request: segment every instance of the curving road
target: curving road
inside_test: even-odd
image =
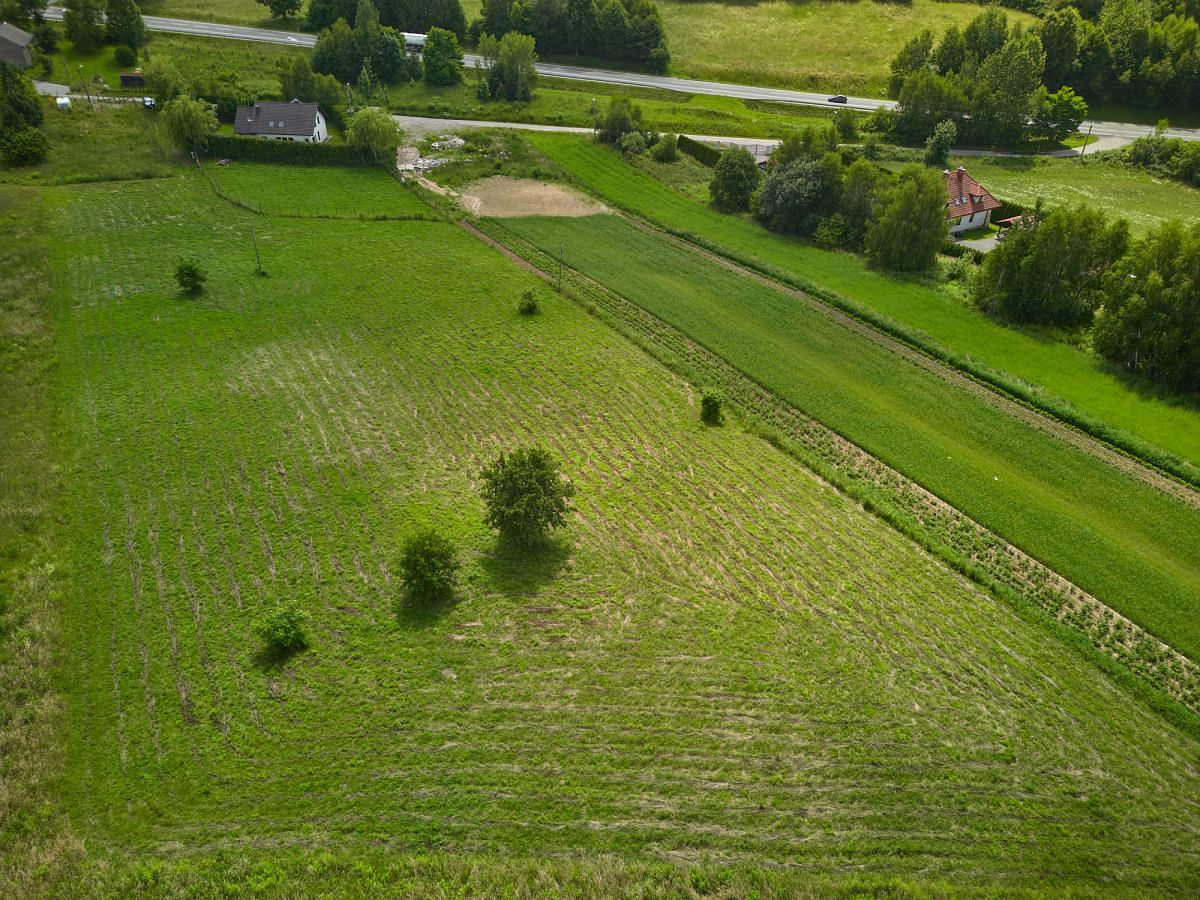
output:
[[[846,104],[831,104],[826,94],[689,79],[539,62],[535,68],[543,76],[623,86],[658,89],[685,93],[731,97],[746,100],[761,100],[829,108],[847,108],[869,111],[881,106],[896,107],[895,101],[872,98],[848,97]],[[311,48],[316,44],[316,35],[152,16],[143,16],[146,28],[153,31]],[[1088,120],[1082,124],[1081,131],[1091,127],[1094,136],[1120,138],[1130,140],[1152,133],[1152,126]],[[1188,140],[1200,140],[1200,129],[1170,128],[1167,135]],[[45,13],[47,19],[61,21],[64,9],[50,6]],[[469,54],[463,57],[466,65],[473,67],[480,58]]]

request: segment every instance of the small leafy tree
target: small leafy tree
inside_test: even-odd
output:
[[[177,262],[174,274],[175,281],[184,293],[191,296],[196,296],[203,292],[207,277],[195,259],[182,259]]]
[[[706,390],[701,397],[701,420],[705,425],[716,426],[721,425],[724,419],[723,412],[723,398],[719,393],[713,390]]]
[[[944,169],[949,163],[949,153],[957,136],[957,126],[953,120],[944,120],[936,125],[933,132],[927,140],[924,157],[925,165],[940,169]]]
[[[518,312],[523,315],[537,315],[540,311],[540,301],[535,293],[532,289],[528,289],[523,292],[520,300],[518,304]]]
[[[114,60],[119,66],[127,68],[136,64],[137,60],[137,51],[129,46],[123,45],[119,45],[115,47],[113,52]]]
[[[280,602],[266,612],[255,622],[254,629],[256,633],[263,641],[268,652],[273,655],[282,655],[303,649],[308,646],[305,625],[308,619],[308,615],[293,598]]]
[[[371,159],[379,161],[394,157],[402,136],[397,124],[387,113],[380,109],[372,108],[360,110],[351,117],[346,133],[347,142]]]
[[[712,200],[722,211],[743,211],[748,209],[751,196],[759,184],[760,172],[754,157],[749,151],[741,147],[734,147],[722,153],[715,166],[714,175],[709,187]]]
[[[207,103],[186,97],[179,96],[165,104],[162,113],[169,135],[177,147],[186,150],[199,146],[208,135],[216,131],[218,126],[216,115]]]
[[[633,131],[623,135],[618,142],[618,147],[622,153],[627,156],[635,156],[643,154],[646,150],[646,141],[641,132]]]
[[[633,132],[640,132],[642,128],[642,115],[640,107],[624,97],[613,97],[610,102],[603,116],[597,120],[598,137],[601,142],[616,145],[624,135]]]
[[[661,163],[670,163],[675,162],[679,159],[678,138],[676,134],[663,134],[651,149],[652,158]]]
[[[427,605],[443,601],[451,596],[457,584],[459,563],[454,545],[449,539],[433,528],[427,528],[408,537],[404,544],[399,565],[402,582],[408,598],[414,602]]]
[[[548,451],[539,447],[518,449],[508,454],[502,453],[483,470],[481,493],[486,506],[485,523],[500,532],[502,540],[524,548],[541,542],[550,530],[564,525],[575,490],[573,484],[561,474],[557,464]]]
[[[166,58],[157,55],[143,66],[143,75],[147,92],[154,96],[160,103],[165,103],[183,94],[186,87],[183,77],[172,63]]]
[[[945,218],[946,190],[944,175],[934,170],[912,167],[903,172],[900,180],[880,201],[877,219],[869,224],[866,236],[866,250],[871,263],[878,268],[892,271],[918,273],[928,271],[934,267],[938,253],[948,237],[948,226]]]
[[[457,37],[453,32],[437,27],[431,27],[427,34],[423,52],[424,77],[426,82],[435,86],[444,86],[456,84],[462,81],[462,50]]]
[[[480,36],[478,50],[485,64],[479,71],[480,83],[476,91],[482,99],[500,99],[512,102],[526,102],[530,100],[537,82],[535,41],[533,37],[511,31],[498,40],[491,35],[486,33]]]

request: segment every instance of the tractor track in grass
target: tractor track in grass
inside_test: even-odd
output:
[[[617,215],[641,231],[708,260],[730,271],[799,300],[835,322],[943,380],[971,394],[997,409],[1054,438],[1081,450],[1124,474],[1142,482],[1200,512],[1200,492],[1184,482],[1050,414],[1015,398],[995,386],[984,382],[953,366],[841,309],[789,284],[662,229],[632,214],[618,210]]]
[[[1200,665],[928,490],[790,404],[718,355],[630,300],[568,266],[561,266],[563,292],[620,330],[670,367],[683,368],[692,379],[718,386],[747,418],[783,437],[785,445],[826,478],[949,562],[990,587],[1002,586],[1082,636],[1095,649],[1118,662],[1194,712],[1200,713]],[[494,220],[457,221],[461,228],[553,286],[559,281],[559,261]],[[841,314],[849,326],[875,340],[884,337],[852,317]],[[775,287],[778,283],[715,255],[711,258]],[[997,394],[962,376],[974,389],[1002,400]],[[788,291],[807,302],[819,302],[792,288]],[[896,340],[896,347],[920,356],[908,346]],[[1031,415],[1042,416],[1013,403]]]

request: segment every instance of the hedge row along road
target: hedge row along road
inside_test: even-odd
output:
[[[679,78],[538,62],[537,71],[544,76],[625,86],[660,89],[693,94],[701,94],[811,106],[872,110],[880,106],[895,107],[895,101],[849,96],[845,104],[831,104],[827,94]],[[153,31],[277,44],[306,48],[315,47],[316,35],[152,16],[143,16],[146,28]],[[1081,127],[1089,128],[1096,137],[1135,138],[1151,134],[1153,126],[1085,120]],[[1170,128],[1167,135],[1187,140],[1200,140],[1200,129]],[[64,10],[58,7],[49,7],[45,14],[47,19],[61,21]],[[467,53],[463,61],[468,68],[482,62],[479,57]]]

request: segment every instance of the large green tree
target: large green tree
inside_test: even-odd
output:
[[[103,7],[100,0],[67,0],[63,18],[65,34],[75,47],[82,52],[90,52],[98,48],[104,39],[105,29],[103,22]]]
[[[537,82],[535,42],[532,37],[515,32],[510,32],[499,40],[487,34],[481,35],[478,51],[484,62],[486,73],[481,73],[485,79],[486,93],[481,87],[481,95],[513,102],[526,102],[532,99],[533,90]]]
[[[944,175],[934,170],[911,167],[902,172],[898,182],[882,199],[876,221],[869,225],[866,237],[866,250],[872,266],[889,271],[919,273],[929,271],[934,267],[938,252],[947,239],[948,229],[945,213],[947,193]]]
[[[504,541],[522,547],[530,547],[542,541],[550,530],[564,526],[571,499],[575,492],[574,485],[560,473],[558,465],[548,451],[538,446],[501,454],[481,472],[481,491],[486,508],[485,521],[488,526],[497,530]]]
[[[361,110],[350,118],[346,132],[347,143],[359,150],[366,157],[376,161],[384,161],[394,159],[402,134],[395,121],[384,111],[380,109],[370,108]]]
[[[162,109],[162,117],[173,143],[181,149],[190,150],[201,145],[206,137],[217,130],[218,124],[215,114],[207,103],[181,96],[167,102]]]
[[[975,302],[988,313],[1014,321],[1066,325],[1087,322],[1103,299],[1104,278],[1124,254],[1128,244],[1128,226],[1124,220],[1110,221],[1099,211],[1081,206],[1076,208],[1058,208],[1044,215],[1039,212],[1027,217],[1010,229],[1004,241],[988,254],[978,274],[973,291]]]
[[[429,29],[426,39],[423,54],[424,81],[435,86],[444,86],[462,82],[462,50],[457,37],[453,32],[439,27]]]
[[[804,158],[773,169],[766,178],[759,200],[758,217],[773,231],[811,235],[816,229],[822,218],[836,210],[841,194],[841,169],[840,156],[830,152],[819,160]]]
[[[267,7],[270,13],[272,18],[279,18],[292,17],[297,15],[303,6],[303,0],[257,0],[257,2]]]
[[[761,174],[754,157],[749,151],[741,147],[734,147],[722,152],[714,168],[714,175],[709,186],[710,195],[714,203],[719,209],[731,212],[748,210],[751,197],[759,183]]]
[[[1200,392],[1200,225],[1187,229],[1178,222],[1167,222],[1138,242],[1105,279],[1104,303],[1094,331],[1094,345],[1100,353],[1125,368],[1184,391]]]
[[[933,48],[934,38],[932,31],[927,29],[912,38],[904,45],[890,64],[891,74],[889,85],[889,93],[893,98],[898,97],[905,82],[912,75],[927,68]]]
[[[142,46],[146,39],[145,27],[140,9],[135,0],[107,0],[105,12],[107,38],[109,42],[136,49]]]
[[[1030,117],[1045,65],[1045,54],[1039,39],[1034,34],[1022,34],[1011,39],[997,52],[986,58],[979,67],[971,104],[970,133],[977,140],[997,145],[1010,145],[1018,142]]]

